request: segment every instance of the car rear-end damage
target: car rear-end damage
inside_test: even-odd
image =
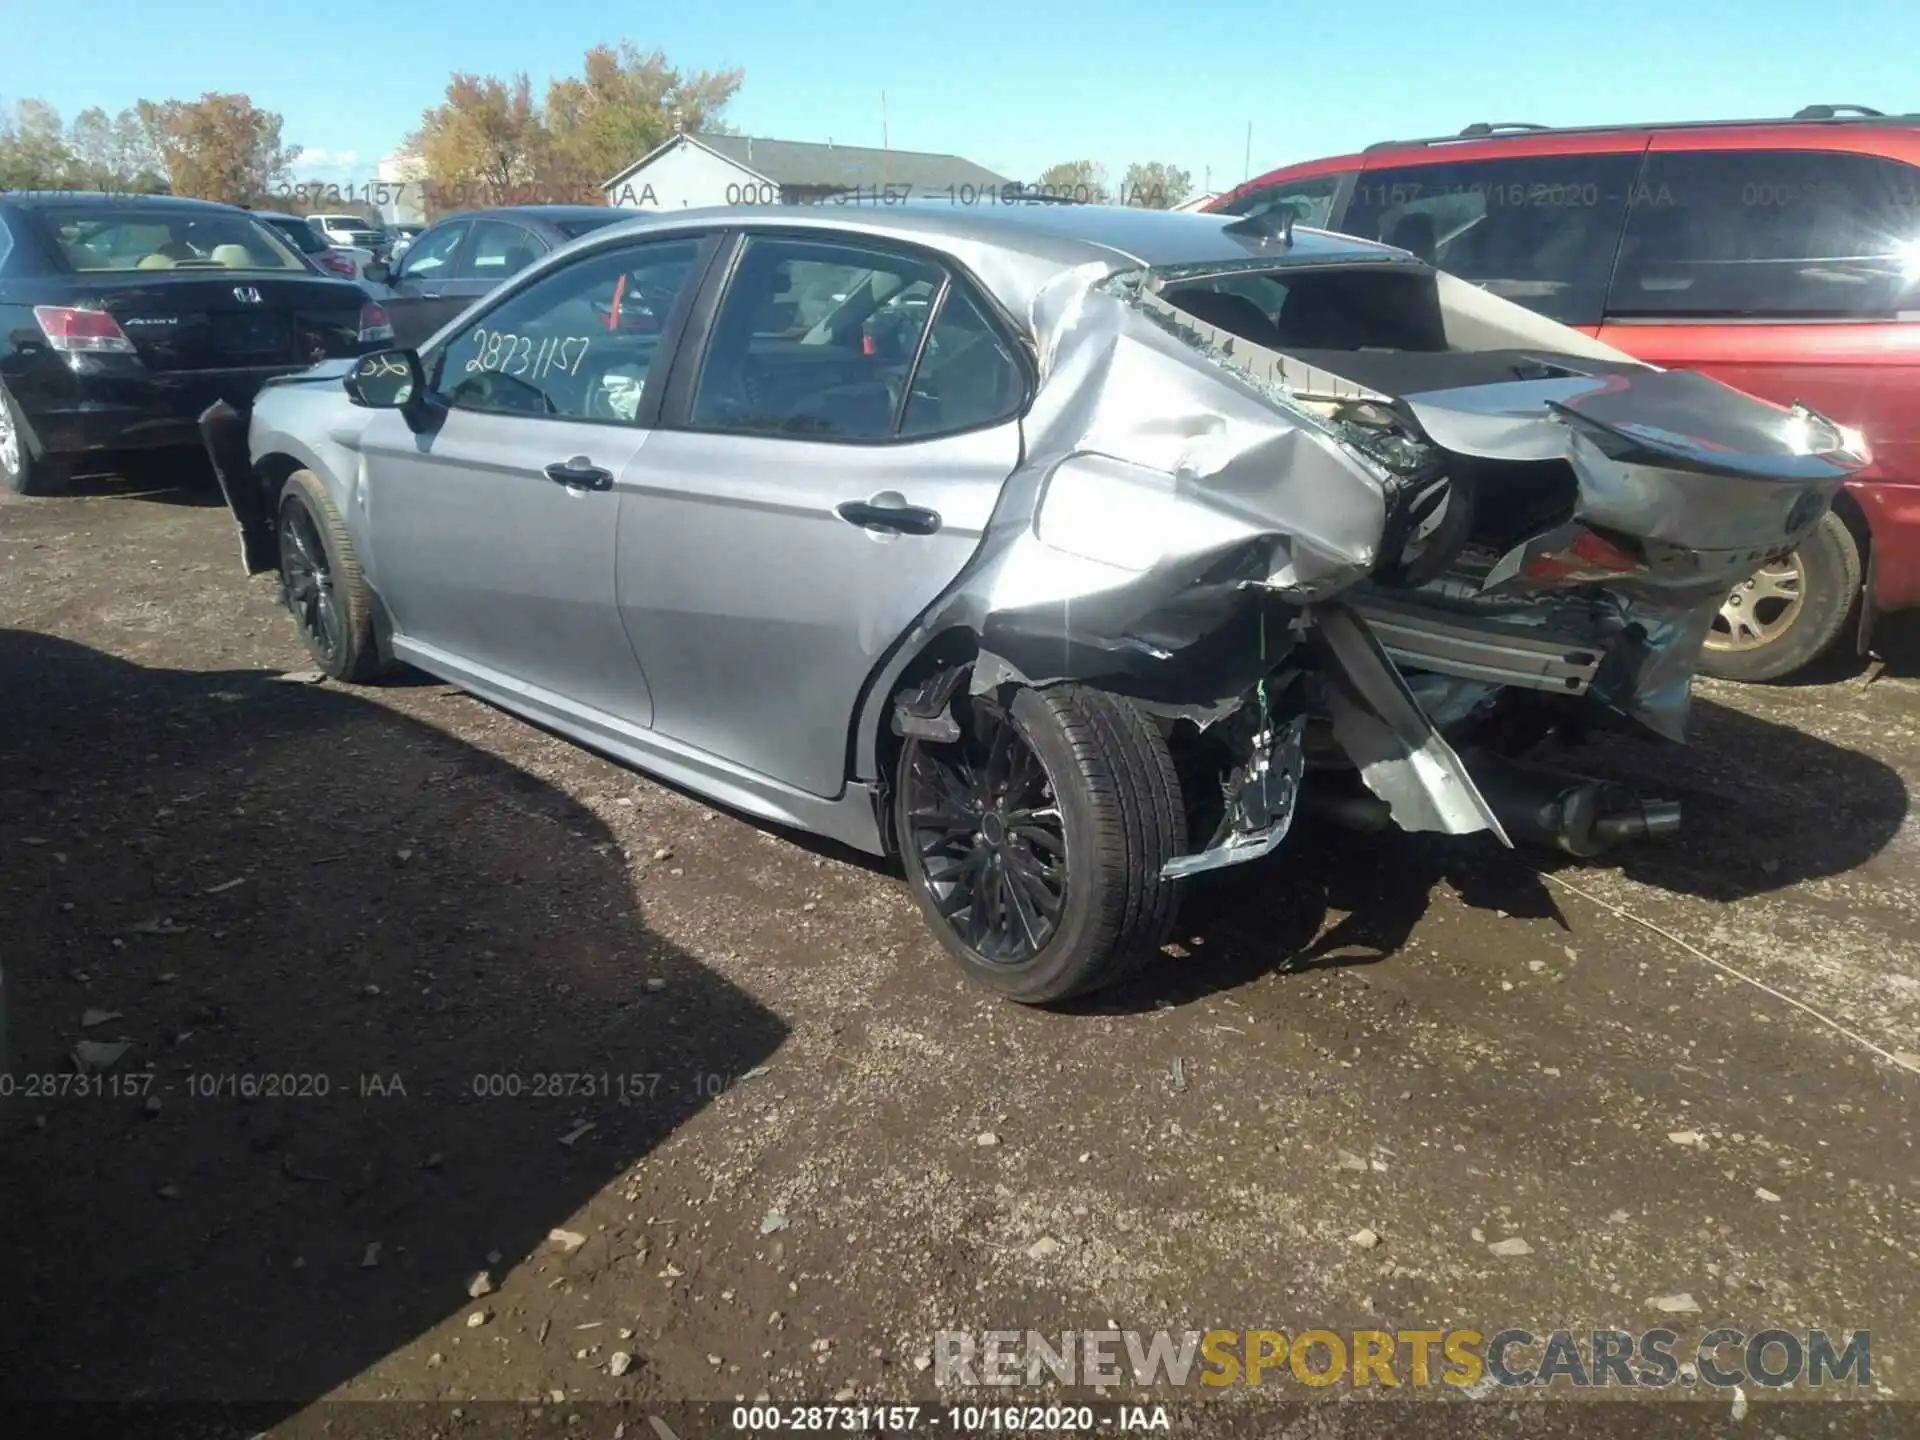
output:
[[[1350,825],[1493,836],[1587,855],[1677,826],[1678,806],[1524,761],[1531,743],[1553,731],[1620,724],[1682,741],[1694,668],[1717,607],[1737,580],[1800,544],[1867,456],[1859,439],[1803,407],[1779,408],[1693,373],[1657,370],[1392,250],[1276,231],[1243,263],[1075,271],[1042,290],[1029,317],[1042,375],[1026,424],[1026,456],[974,561],[914,638],[965,632],[978,652],[893,690],[892,731],[937,741],[964,695],[1073,682],[1125,695],[1165,729],[1192,809],[1189,852],[1165,864],[1170,878],[1270,853],[1303,807]]]

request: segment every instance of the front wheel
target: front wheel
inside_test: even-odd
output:
[[[1826,653],[1840,639],[1862,586],[1860,549],[1846,523],[1830,511],[1793,555],[1763,567],[1734,588],[1723,602],[1709,634],[1700,661],[1701,672],[1719,679],[1762,683],[1791,675]]]
[[[289,476],[280,498],[277,523],[281,589],[305,646],[323,673],[334,679],[363,683],[373,680],[386,668],[373,633],[371,592],[365,583],[348,527],[318,476],[302,469]]]
[[[1164,735],[1125,699],[1075,685],[1016,690],[1009,705],[985,696],[955,705],[962,736],[951,744],[909,738],[902,747],[895,798],[896,827],[909,886],[940,941],[974,979],[1020,1003],[1044,1004],[1111,985],[1151,957],[1172,931],[1182,887],[1159,876],[1164,862],[1186,850],[1185,814],[1180,785]]]

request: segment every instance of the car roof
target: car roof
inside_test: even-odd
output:
[[[58,205],[96,206],[103,208],[120,205],[186,210],[229,211],[239,208],[219,202],[189,197],[139,194],[130,192],[107,192],[49,189],[45,190],[0,190],[0,200],[26,209],[35,209]]]
[[[487,218],[528,219],[552,224],[571,219],[594,218],[608,218],[611,207],[605,205],[542,203],[536,204],[498,206],[446,214],[441,220],[473,220]],[[611,218],[615,220],[620,219],[619,212],[614,211]]]
[[[1477,122],[1466,126],[1456,134],[1385,140],[1367,147],[1368,151],[1416,145],[1442,145],[1460,142],[1499,140],[1522,141],[1535,136],[1560,135],[1594,136],[1684,130],[1738,131],[1749,130],[1773,130],[1781,126],[1860,127],[1920,125],[1920,114],[1889,115],[1866,107],[1850,105],[1810,105],[1789,117],[1626,123],[1574,126],[1556,126],[1526,122]]]
[[[1371,261],[1405,259],[1405,253],[1390,246],[1301,227],[1294,231],[1292,245],[1282,248],[1229,228],[1241,222],[1235,216],[1108,205],[993,203],[967,205],[935,200],[882,205],[719,206],[651,213],[593,232],[592,245],[623,237],[723,228],[820,234],[822,239],[850,235],[922,245],[949,255],[976,276],[1012,312],[1024,315],[1040,289],[1067,270],[1094,265],[1108,273],[1140,267],[1231,264],[1270,260],[1276,267],[1308,261]]]
[[[1440,163],[1456,157],[1472,160],[1510,155],[1529,159],[1547,155],[1579,155],[1591,148],[1618,148],[1622,142],[1674,135],[1697,136],[1715,148],[1835,148],[1920,162],[1920,113],[1888,115],[1861,105],[1808,105],[1789,117],[1686,121],[1627,122],[1578,126],[1556,126],[1526,122],[1475,122],[1452,134],[1382,140],[1352,153],[1315,157],[1269,169],[1233,187],[1209,203],[1216,209],[1264,187],[1381,166],[1383,159],[1398,164]]]

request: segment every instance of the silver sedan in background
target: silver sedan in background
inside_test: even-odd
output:
[[[1700,645],[1730,581],[1802,540],[1864,457],[1857,436],[1688,373],[1653,369],[1387,247],[1254,219],[1066,205],[685,211],[609,226],[556,251],[482,299],[417,350],[390,350],[269,384],[247,416],[216,405],[202,425],[253,571],[275,571],[308,648],[330,676],[364,682],[405,661],[618,759],[739,810],[897,858],[935,934],[969,974],[1019,1002],[1049,1002],[1112,982],[1164,945],[1191,876],[1272,853],[1305,807],[1351,825],[1483,835],[1583,854],[1673,829],[1678,807],[1531,764],[1523,754],[1551,731],[1608,723],[1681,739]]]

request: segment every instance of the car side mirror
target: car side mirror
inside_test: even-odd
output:
[[[388,260],[376,259],[365,264],[362,273],[364,279],[381,284],[391,283],[393,273],[392,264]]]
[[[353,403],[367,408],[386,409],[403,409],[409,406],[424,390],[423,373],[418,356],[411,349],[387,349],[362,356],[344,379],[344,387]]]

